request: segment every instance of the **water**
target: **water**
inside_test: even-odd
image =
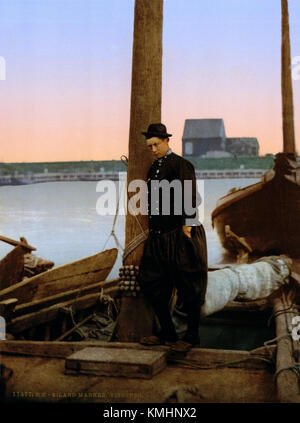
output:
[[[59,265],[83,258],[101,251],[104,249],[116,247],[115,241],[112,237],[108,240],[113,224],[114,216],[99,216],[96,211],[96,202],[100,195],[96,190],[97,182],[75,182],[57,182],[20,186],[10,186],[0,187],[0,234],[17,240],[23,235],[29,243],[37,248],[35,255],[54,261],[55,265]],[[220,179],[216,180],[204,180],[204,219],[203,223],[206,231],[208,246],[208,257],[209,263],[217,264],[222,261],[224,253],[216,233],[212,228],[210,216],[218,198],[224,195],[233,187],[243,187],[257,182],[257,179]],[[115,228],[115,232],[121,244],[124,245],[124,235],[125,216],[118,216]],[[115,265],[108,278],[117,278],[122,258],[122,252],[120,251]],[[0,242],[0,258],[7,254],[13,246]]]

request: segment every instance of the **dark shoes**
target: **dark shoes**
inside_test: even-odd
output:
[[[168,341],[160,338],[160,337],[153,335],[147,337],[143,337],[139,342],[143,345],[148,346],[153,346],[164,345],[172,347],[170,348],[171,352],[178,353],[186,353],[191,350],[190,349],[199,344],[199,340],[197,338],[197,341],[193,339],[193,340],[188,339],[186,340]]]
[[[167,341],[160,338],[154,335],[151,335],[151,336],[140,338],[142,339],[138,342],[143,345],[150,346],[164,345],[169,346],[173,345],[175,341]]]
[[[194,346],[193,344],[182,340],[179,340],[171,346],[171,351],[177,353],[185,353],[189,352],[192,347]]]

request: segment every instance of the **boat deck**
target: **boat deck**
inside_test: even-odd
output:
[[[2,363],[8,368],[12,368],[14,372],[7,384],[5,401],[12,402],[16,401],[29,402],[58,403],[186,403],[271,403],[278,402],[275,383],[273,374],[263,362],[244,361],[234,367],[213,368],[209,370],[188,368],[179,363],[171,363],[162,371],[149,380],[120,377],[102,377],[90,375],[65,375],[65,357],[44,357],[40,355],[30,356],[2,353],[1,358]],[[227,351],[224,356],[224,350],[220,351],[196,348],[188,353],[194,357],[202,357],[197,364],[211,361],[211,365],[218,362],[235,360],[244,356],[249,352]],[[60,352],[55,355],[68,355],[70,351],[62,342]],[[5,341],[5,348],[8,352],[10,341]],[[131,344],[131,348],[140,348],[139,344]],[[168,347],[154,347],[150,349],[160,350]],[[37,349],[35,354],[43,354],[42,350]],[[122,348],[117,346],[122,354]],[[16,343],[12,341],[12,346]]]

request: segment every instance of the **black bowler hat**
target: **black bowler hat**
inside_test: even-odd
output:
[[[164,124],[160,123],[155,123],[157,124],[150,124],[148,128],[147,132],[142,132],[142,134],[146,136],[147,139],[154,137],[163,138],[168,138],[172,136],[172,134],[168,134],[167,131],[166,127]]]

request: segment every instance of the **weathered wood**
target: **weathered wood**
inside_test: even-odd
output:
[[[51,296],[69,290],[74,289],[105,280],[114,265],[118,252],[115,248],[85,258],[74,262],[63,265],[37,275],[21,282],[13,286],[0,291],[0,299],[5,299],[11,297],[18,298],[20,304]]]
[[[277,387],[277,391],[280,402],[288,403],[291,402],[300,402],[299,387],[298,383],[299,383],[296,373],[292,370],[295,364],[293,356],[293,346],[289,331],[287,320],[287,314],[284,312],[293,305],[288,298],[283,299],[284,293],[282,295],[275,298],[274,301],[274,310],[276,322],[277,349],[276,364],[277,380],[276,378]]]
[[[151,153],[147,150],[145,140],[141,131],[145,131],[150,123],[157,123],[161,121],[162,71],[162,36],[163,14],[163,0],[150,1],[146,0],[135,0],[134,31],[132,67],[131,100],[129,142],[129,155],[127,177],[127,186],[134,180],[146,180],[147,172],[153,160]],[[125,341],[136,341],[143,336],[151,335],[153,323],[153,314],[150,307],[146,304],[142,295],[137,296],[134,301],[129,297],[123,294],[117,326],[118,339]],[[126,216],[125,235],[125,247],[141,233],[148,228],[147,216],[143,215],[134,216],[129,209]],[[143,242],[126,258],[125,265],[139,265],[143,250]],[[130,197],[136,193],[128,193],[128,208],[130,204]]]
[[[64,333],[54,341],[61,341],[71,334],[72,333],[78,328],[84,324],[88,321],[95,316],[95,313],[93,313],[91,314],[82,320],[77,324],[67,331],[66,332],[62,332]]]
[[[48,342],[40,341],[11,341],[0,341],[0,353],[12,355],[36,356],[52,358],[65,358],[74,352],[81,350],[87,347],[99,347],[115,349],[129,349],[142,350],[169,351],[170,347],[164,346],[146,347],[137,343],[115,342],[93,341],[69,342],[64,342],[52,341]],[[259,369],[264,368],[268,365],[267,361],[262,360],[270,358],[267,349],[257,351],[253,349],[253,354],[248,351],[225,350],[194,348],[186,355],[185,360],[190,361],[202,366],[209,366],[227,364],[231,367]],[[180,362],[176,365],[180,366]]]
[[[24,267],[24,254],[25,252],[23,248],[18,246],[5,256],[0,262],[0,290],[4,289],[13,285],[21,281],[23,277]]]
[[[261,300],[238,302],[240,301],[234,301],[230,302],[226,305],[222,311],[227,311],[246,312],[244,313],[262,311],[271,308],[271,303],[269,299],[259,299]]]
[[[281,73],[282,106],[282,116],[283,138],[283,151],[287,153],[295,153],[295,143],[294,120],[293,93],[292,87],[291,66],[290,38],[289,21],[288,0],[281,0],[282,16],[282,31],[281,62],[282,66]]]
[[[0,235],[0,240],[11,245],[15,246],[19,246],[25,248],[25,250],[29,250],[31,251],[36,250],[36,248],[29,245],[25,239],[26,238],[21,238],[21,241],[17,241],[4,236]]]
[[[295,317],[299,316],[299,312],[297,306],[294,304],[296,293],[294,289],[290,289],[287,293],[287,294],[282,296],[282,301],[287,312],[285,313],[287,326],[289,333],[291,333],[293,328],[292,321],[293,317]],[[293,357],[296,362],[298,361],[299,357],[300,346],[300,342],[292,339],[292,343]]]
[[[59,317],[60,309],[64,307],[72,307],[73,312],[80,310],[90,307],[94,306],[99,300],[99,293],[97,292],[82,297],[73,299],[62,303],[56,304],[46,308],[33,313],[26,314],[12,319],[8,325],[7,330],[11,333],[16,333],[21,332],[31,327],[39,325],[43,323],[50,322],[54,320]],[[109,294],[110,290],[109,288],[105,293]],[[117,288],[112,288],[110,289],[114,290]]]
[[[155,375],[161,371],[166,367],[166,353],[161,351],[142,350],[138,350],[122,348],[122,354],[119,350],[108,348],[94,347],[85,349],[76,352],[67,358],[65,364],[66,373],[84,374],[104,376],[108,376],[151,379]]]
[[[153,160],[151,153],[148,151],[142,131],[145,131],[150,123],[161,121],[162,71],[162,35],[163,13],[163,0],[157,0],[153,2],[146,0],[135,0],[134,23],[134,31],[132,65],[131,101],[130,120],[129,143],[129,152],[127,178],[127,184],[136,179],[142,180],[146,180],[147,172]],[[129,212],[126,216],[126,229],[125,246],[141,232],[140,226],[136,223],[136,217]],[[142,247],[138,248],[129,256],[130,260],[127,264],[139,264],[142,252]],[[138,218],[143,228],[147,230],[147,216],[139,214]],[[136,193],[129,193],[129,198]]]
[[[18,302],[18,300],[14,298],[9,298],[11,299],[4,300],[0,302],[0,316],[4,317],[7,320],[5,321],[9,321],[13,315],[15,307]]]
[[[82,287],[72,290],[47,297],[27,303],[23,303],[15,308],[15,317],[25,314],[31,313],[39,310],[42,308],[49,307],[54,304],[61,303],[70,300],[74,298],[79,298],[85,295],[94,293],[95,292],[100,292],[102,288],[104,294],[109,290],[112,294],[111,288],[117,291],[118,287],[118,283],[119,279],[113,279],[113,280],[97,282],[97,283]]]
[[[245,239],[244,237],[241,237],[236,234],[231,230],[229,225],[225,225],[225,235],[230,241],[231,242],[236,244],[237,245],[237,249],[242,249],[247,252],[250,253],[252,252],[252,248],[251,247]]]
[[[281,153],[276,156],[275,166],[276,170],[275,176],[267,182],[261,182],[238,190],[221,198],[217,202],[217,206],[212,213],[212,220],[222,244],[230,253],[237,254],[238,250],[235,244],[228,242],[225,232],[225,226],[230,225],[231,230],[236,234],[243,237],[253,250],[253,255],[262,256],[286,254],[293,258],[300,258],[300,239],[299,232],[295,228],[300,227],[299,201],[300,197],[300,185],[296,178],[297,172],[292,168],[300,165],[293,161]]]

